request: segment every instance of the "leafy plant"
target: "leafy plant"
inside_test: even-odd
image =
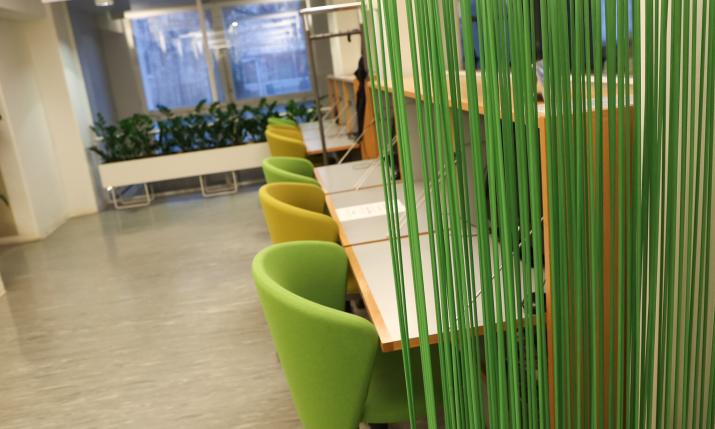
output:
[[[101,157],[104,162],[113,162],[152,156],[157,154],[158,145],[153,134],[154,122],[151,117],[141,114],[136,114],[122,120],[116,125],[109,125],[102,115],[98,114],[97,120],[91,128],[94,133],[102,140],[100,144],[90,149]]]
[[[208,149],[226,147],[252,142],[265,141],[265,131],[270,117],[280,116],[277,101],[269,102],[264,98],[255,106],[244,106],[240,109],[233,103],[223,104],[216,102],[208,106],[206,100],[202,100],[187,114],[177,114],[166,106],[157,105],[158,115],[156,119],[144,114],[137,114],[119,121],[116,125],[107,123],[106,119],[100,114],[91,128],[102,143],[90,149],[99,155],[105,163]],[[314,108],[306,106],[304,102],[297,102],[291,99],[286,106],[287,116],[299,122],[314,120],[315,116]]]
[[[310,105],[310,107],[307,102],[297,102],[294,100],[289,100],[285,107],[286,111],[286,116],[294,121],[298,123],[310,122],[318,120],[318,116],[314,106]]]
[[[242,117],[245,122],[245,128],[247,137],[252,141],[265,141],[265,131],[268,124],[268,117],[279,116],[279,113],[277,107],[277,102],[275,101],[269,103],[264,97],[259,101],[259,105],[254,107],[246,106],[242,109]]]
[[[208,127],[208,123],[204,107],[207,100],[201,100],[194,108],[191,112],[183,116],[177,115],[169,108],[161,105],[157,106],[158,109],[163,118],[158,121],[160,145],[164,154],[183,152],[188,152],[196,150],[205,149],[204,145],[205,135]]]
[[[219,147],[226,147],[244,143],[244,122],[241,117],[241,112],[234,103],[230,103],[224,106],[215,101],[209,108],[210,123],[206,131],[205,139],[208,146],[212,148]]]

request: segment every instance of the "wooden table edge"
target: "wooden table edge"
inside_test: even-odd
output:
[[[320,173],[320,171],[317,167],[314,171],[315,177],[326,196],[329,195],[355,191],[365,189],[373,188],[378,187],[383,187],[382,183],[378,184],[367,185],[363,185],[356,189],[353,188],[336,191],[328,192],[326,189],[326,185],[323,178]],[[337,165],[346,165],[344,164],[334,164]]]
[[[398,350],[393,347],[394,342],[384,344],[382,339],[389,337],[389,331],[386,326],[375,300],[371,292],[356,256],[352,247],[344,247],[350,265],[357,282],[361,294],[370,318],[375,326],[377,332],[380,339],[380,346],[383,351],[391,351]]]
[[[360,144],[358,144],[332,147],[326,148],[326,152],[329,153],[345,151],[351,148],[356,149],[360,149]],[[322,148],[313,150],[308,150],[306,146],[306,154],[310,156],[323,154]]]
[[[325,194],[326,205],[331,216],[336,223],[338,228],[338,237],[342,246],[344,246],[347,241],[347,238],[343,227],[340,221],[333,203],[331,197],[332,194]]]

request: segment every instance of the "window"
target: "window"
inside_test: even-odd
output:
[[[300,1],[243,5],[223,8],[224,28],[226,39],[230,47],[229,53],[235,97],[241,99],[262,97],[310,91],[309,69],[302,20],[298,13]]]
[[[137,58],[139,64],[148,110],[154,110],[157,105],[164,105],[170,108],[179,108],[192,106],[202,99],[212,100],[207,62],[205,57],[198,15],[196,11],[184,11],[131,20]],[[207,16],[207,26],[210,20]]]
[[[214,5],[205,4],[206,24],[212,55],[214,75],[210,75],[198,10],[187,9],[139,11],[131,15],[131,28],[148,110],[155,110],[157,105],[164,105],[172,109],[193,107],[199,100],[213,101],[210,82],[214,81],[218,99],[222,101],[240,100],[303,93],[311,91],[310,71],[302,20],[298,12],[302,2],[293,0],[273,3],[242,3]]]

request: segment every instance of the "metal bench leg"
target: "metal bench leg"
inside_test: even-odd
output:
[[[230,178],[225,185],[207,186],[205,180],[205,176],[199,176],[200,183],[202,195],[205,197],[213,197],[217,196],[235,194],[238,190],[238,182],[235,171],[225,174]]]
[[[125,200],[117,197],[115,188],[110,186],[109,191],[113,205],[118,210],[135,208],[144,207],[150,205],[154,198],[151,192],[149,185],[145,183],[143,184],[144,192],[144,198],[133,198],[130,200]]]

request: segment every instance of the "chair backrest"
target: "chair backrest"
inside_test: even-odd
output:
[[[306,157],[306,149],[305,144],[299,131],[297,132],[285,129],[281,130],[271,126],[266,129],[265,135],[268,143],[271,156],[277,156]]]
[[[273,243],[301,240],[313,240],[337,242],[338,238],[338,230],[336,222],[329,216],[324,214],[325,198],[323,191],[317,186],[312,184],[283,182],[266,184],[259,191],[259,198],[267,226]]]
[[[344,250],[337,244],[321,242],[304,241],[273,245],[260,252],[253,261],[253,275],[266,319],[299,416],[304,427],[310,429],[356,429],[360,423],[378,346],[378,338],[374,326],[365,319],[339,310],[344,306],[347,260]]]
[[[292,126],[269,124],[266,129],[274,133],[287,137],[298,140],[303,141],[303,136],[302,132],[300,128],[296,126]]]
[[[284,118],[273,116],[272,116],[268,118],[268,124],[277,126],[295,128],[293,129],[298,129],[299,127],[297,123],[293,120],[288,118]]]
[[[319,185],[318,181],[314,178],[313,166],[311,162],[305,158],[287,157],[268,157],[262,163],[262,169],[267,183],[286,182],[311,183],[309,184]]]

